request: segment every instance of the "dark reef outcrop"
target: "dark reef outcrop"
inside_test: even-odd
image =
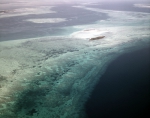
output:
[[[104,38],[106,36],[99,36],[97,37],[91,38],[88,40],[96,40]]]

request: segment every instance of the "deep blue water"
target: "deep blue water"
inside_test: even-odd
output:
[[[96,86],[85,106],[86,106],[86,111],[88,115],[89,118],[148,118],[148,116],[150,116],[149,112],[150,102],[150,47],[148,48],[144,48],[144,49],[122,55],[119,57],[109,65],[106,71],[102,77],[101,77],[99,82]]]

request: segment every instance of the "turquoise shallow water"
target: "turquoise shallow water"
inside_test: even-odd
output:
[[[143,13],[111,11],[102,10],[85,7],[84,5],[78,4],[82,6],[72,8],[69,6],[63,6],[59,8],[54,8],[60,12],[53,15],[49,14],[20,16],[3,19],[0,21],[5,24],[2,29],[0,47],[0,63],[3,68],[0,71],[0,114],[0,118],[67,118],[82,118],[86,117],[84,105],[88,98],[110,63],[120,55],[125,53],[130,52],[144,48],[150,44],[149,39],[149,22],[150,14]],[[51,17],[58,17],[58,16],[71,18],[73,21],[55,24],[38,24],[22,22],[23,18],[29,19],[27,18]],[[96,35],[106,35],[105,39],[92,41],[87,38],[79,37],[84,35],[86,36],[93,32],[101,32]],[[110,87],[116,83],[110,82]],[[9,29],[4,27],[8,26],[13,25]],[[112,98],[119,100],[113,96],[107,98]],[[69,35],[74,31],[75,35]],[[33,37],[35,39],[27,39]],[[87,31],[93,29],[91,32]],[[15,27],[13,26],[19,24]],[[122,70],[118,67],[120,71]],[[100,33],[104,31],[104,33]],[[109,106],[105,108],[109,108]]]

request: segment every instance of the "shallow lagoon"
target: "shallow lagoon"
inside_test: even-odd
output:
[[[67,33],[67,31],[63,28],[70,26],[81,25],[93,23],[98,20],[105,20],[108,18],[107,14],[103,13],[96,14],[95,12],[82,9],[73,7],[69,5],[58,5],[51,8],[51,7],[48,9],[54,11],[54,13],[35,14],[32,14],[20,16],[8,17],[0,18],[1,25],[0,26],[1,27],[0,32],[0,37],[1,35],[0,41],[13,40],[22,39],[39,37],[48,36],[54,36],[67,35],[70,33],[74,32],[74,30]],[[26,21],[26,20],[31,19],[41,19],[46,18],[66,18],[66,20],[65,22],[55,23],[35,23]],[[7,31],[7,35],[6,33]]]
[[[94,8],[90,8],[81,4],[72,5],[74,10],[80,10],[87,14],[92,13],[97,16],[105,13],[108,17],[102,20],[100,16],[96,17],[92,22],[84,25],[77,22],[73,25],[69,25],[62,28],[66,31],[61,34],[56,26],[62,24],[48,24],[57,28],[52,30],[61,35],[52,36],[48,32],[48,36],[42,35],[38,33],[33,34],[33,38],[28,38],[30,35],[30,31],[26,33],[24,32],[17,34],[22,39],[18,40],[4,41],[6,36],[2,36],[0,44],[0,64],[2,68],[0,71],[0,88],[0,117],[5,118],[13,117],[16,118],[24,117],[35,118],[53,118],[57,117],[66,118],[82,118],[86,116],[85,113],[84,105],[101,76],[102,76],[110,63],[121,54],[143,48],[149,45],[149,21],[150,15],[149,13],[145,13],[105,10]],[[98,32],[92,36],[100,35],[102,31],[106,31],[105,34],[106,36],[103,40],[89,41],[89,37],[83,38],[78,37],[83,31],[85,36],[91,28]],[[12,34],[10,29],[9,33],[4,29],[0,29],[5,31],[9,38],[16,39],[17,35]],[[36,29],[40,24],[34,24]],[[43,29],[46,24],[43,24]],[[30,24],[25,27],[30,27]],[[44,12],[42,16],[46,15]]]

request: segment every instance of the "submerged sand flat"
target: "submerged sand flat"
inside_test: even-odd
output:
[[[27,8],[18,8],[10,10],[0,10],[0,18],[12,17],[19,16],[31,15],[35,14],[39,15],[37,14],[44,14],[53,13],[57,13],[55,11],[49,10],[54,6],[38,6],[40,7],[29,8],[31,7]]]
[[[48,37],[37,39],[30,39],[18,41],[9,41],[0,43],[0,64],[2,68],[0,72],[0,104],[1,102],[0,111],[1,115],[12,116],[20,118],[22,116],[26,116],[41,118],[41,116],[45,116],[47,118],[50,116],[55,116],[59,115],[65,117],[71,117],[76,110],[76,115],[78,116],[84,102],[88,96],[98,78],[101,76],[107,65],[113,58],[124,51],[124,49],[135,45],[141,42],[144,46],[148,37],[146,32],[142,29],[138,28],[138,31],[133,34],[134,28],[121,27],[114,30],[122,31],[122,33],[115,35],[116,34],[111,35],[111,40],[109,37],[105,38],[105,41],[97,40],[99,41],[90,42],[86,40],[76,38],[58,37]],[[132,35],[128,41],[128,38],[129,32],[132,32]],[[33,114],[31,113],[33,110],[37,111]],[[137,40],[137,36],[142,38],[138,39]],[[109,29],[113,31],[113,27]]]
[[[64,18],[44,18],[46,19],[43,18],[41,19],[29,19],[25,21],[27,21],[35,23],[58,23],[66,21],[66,19]]]
[[[68,36],[42,37],[37,38],[8,41],[0,42],[0,67],[1,65],[0,74],[0,118],[70,118],[83,118],[85,117],[83,105],[89,96],[96,83],[101,76],[104,72],[108,64],[120,54],[140,48],[144,47],[150,44],[150,36],[149,32],[148,19],[150,18],[150,14],[129,12],[121,12],[125,18],[120,18],[120,12],[103,10],[103,12],[107,12],[109,14],[114,14],[111,18],[105,21],[100,21],[96,24],[77,26],[73,27],[79,29],[79,32],[74,32]],[[90,38],[104,34],[105,38],[98,40],[89,41],[89,37]],[[144,15],[141,18],[137,19],[137,15]],[[89,10],[95,10],[96,13],[100,11],[96,9],[88,9]],[[79,7],[86,9],[85,7]]]

